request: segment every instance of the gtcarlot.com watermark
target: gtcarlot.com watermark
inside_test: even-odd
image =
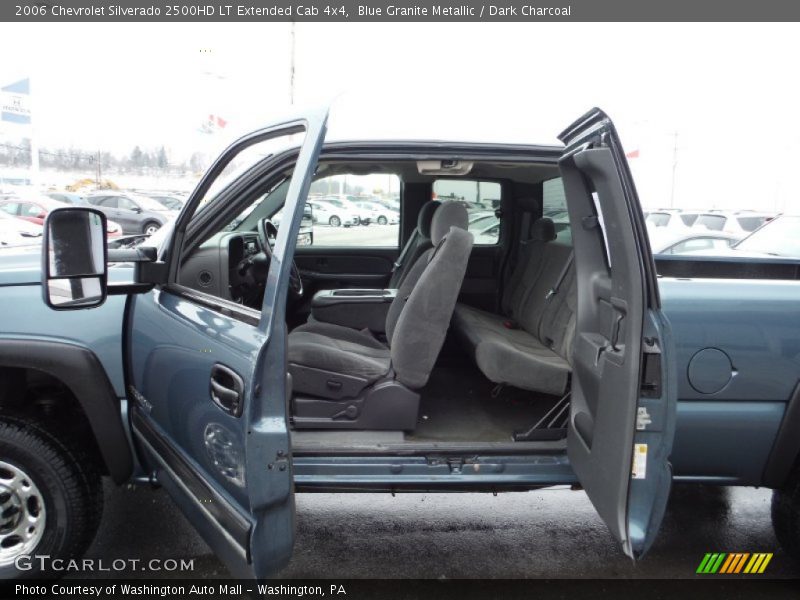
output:
[[[117,572],[140,571],[167,572],[189,572],[194,571],[194,559],[163,559],[119,558],[111,560],[86,558],[80,559],[69,559],[53,558],[49,555],[19,555],[15,561],[15,567],[20,571],[42,570],[43,571],[64,573],[75,572]]]

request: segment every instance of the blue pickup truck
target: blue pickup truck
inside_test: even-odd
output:
[[[653,261],[640,205],[617,133],[606,115],[595,108],[561,133],[562,146],[410,142],[324,142],[327,112],[312,113],[281,121],[236,141],[211,167],[176,220],[137,246],[108,249],[102,212],[77,206],[51,212],[42,245],[4,250],[0,262],[0,578],[30,576],[48,564],[23,560],[32,555],[79,557],[91,541],[102,513],[101,477],[162,485],[235,576],[266,578],[286,564],[293,549],[295,492],[518,491],[565,484],[582,487],[626,555],[642,558],[657,534],[673,482],[773,487],[773,520],[780,544],[797,557],[800,539],[800,264],[790,260],[705,258]],[[401,223],[331,230],[315,225],[313,243],[297,243],[311,184],[323,178],[354,175],[399,178]],[[436,195],[444,181],[468,191]],[[330,243],[334,236],[356,236],[350,245]],[[357,242],[380,233],[392,243]]]

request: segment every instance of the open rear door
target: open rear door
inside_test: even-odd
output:
[[[578,294],[575,338],[572,355],[573,367],[571,411],[568,435],[568,454],[574,471],[596,509],[629,556],[639,559],[649,548],[660,526],[671,486],[671,466],[668,460],[674,434],[676,395],[673,348],[668,324],[661,311],[656,274],[641,208],[621,144],[610,118],[595,108],[567,128],[559,137],[567,147],[560,161],[573,237]]]

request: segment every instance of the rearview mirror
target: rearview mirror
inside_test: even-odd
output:
[[[57,208],[50,212],[45,222],[43,246],[43,293],[46,304],[52,308],[63,310],[89,308],[101,305],[105,301],[107,292],[107,281],[106,218],[99,210],[80,207]]]

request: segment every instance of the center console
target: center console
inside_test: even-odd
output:
[[[316,321],[335,324],[356,329],[367,329],[376,333],[384,333],[386,317],[389,307],[396,296],[397,290],[393,289],[336,289],[332,290],[321,290],[314,295],[311,306],[311,318]]]

